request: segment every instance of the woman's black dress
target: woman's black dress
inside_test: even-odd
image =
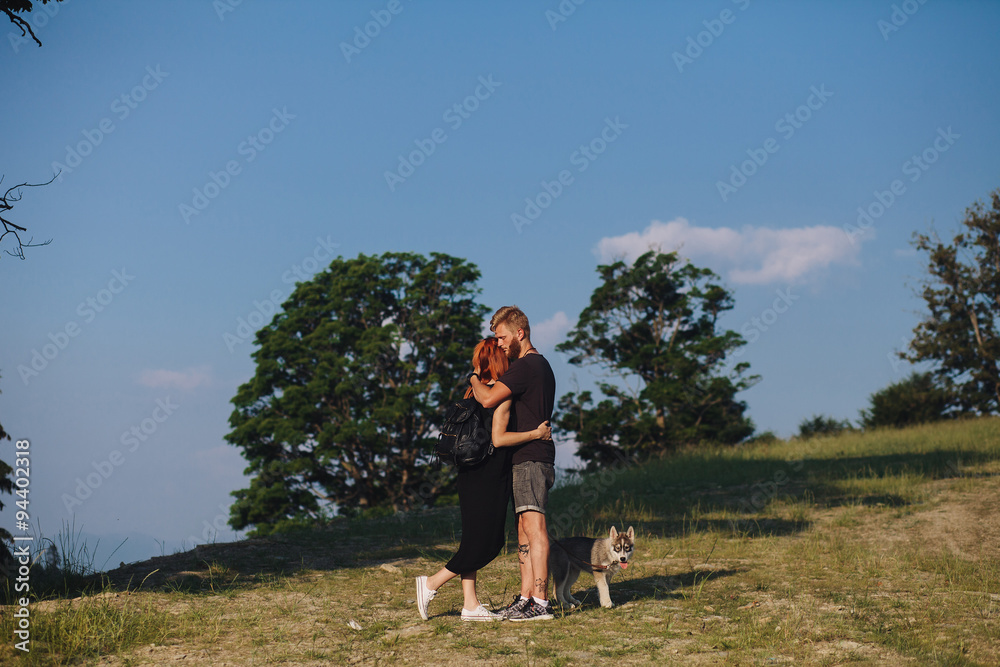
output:
[[[445,567],[450,571],[459,574],[466,574],[480,569],[496,558],[506,542],[505,524],[512,486],[511,447],[497,448],[493,454],[477,466],[459,469],[457,482],[461,514],[461,542],[458,550]],[[484,410],[484,426],[491,429],[494,408]],[[514,426],[510,425],[507,430],[513,430]]]

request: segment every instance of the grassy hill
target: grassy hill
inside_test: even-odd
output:
[[[185,664],[494,664],[498,665],[859,663],[975,665],[1000,662],[1000,419],[982,419],[900,430],[682,452],[641,467],[624,467],[561,483],[551,499],[550,531],[556,538],[572,534],[604,535],[612,525],[637,529],[634,564],[612,582],[613,610],[599,607],[592,580],[585,574],[577,585],[584,606],[543,623],[462,624],[458,615],[463,600],[457,583],[446,584],[431,605],[431,621],[421,622],[414,604],[413,577],[438,570],[457,546],[458,508],[447,508],[370,521],[339,522],[322,531],[207,546],[106,572],[89,595],[32,604],[32,653],[19,656],[27,664],[85,663],[106,665]],[[480,597],[497,607],[519,590],[514,543],[480,574]],[[0,624],[0,635],[11,638],[13,629],[8,607]],[[0,662],[18,653],[6,642]]]

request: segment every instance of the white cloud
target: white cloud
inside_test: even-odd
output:
[[[531,342],[542,353],[553,353],[556,345],[563,341],[566,333],[572,328],[573,324],[562,310],[548,319],[536,324],[531,324]]]
[[[208,366],[198,367],[180,371],[174,371],[163,369],[147,369],[142,372],[139,379],[139,384],[146,387],[155,388],[176,388],[184,390],[189,390],[209,383],[211,379]]]
[[[801,281],[813,272],[825,269],[834,264],[857,265],[860,246],[852,244],[843,230],[832,226],[819,226],[779,229],[746,226],[741,230],[692,226],[684,217],[665,223],[655,220],[642,232],[633,232],[617,237],[606,237],[597,244],[595,252],[603,263],[621,258],[631,261],[652,248],[658,248],[665,252],[678,251],[686,258],[701,260],[718,273],[727,271],[729,279],[738,284],[792,283]]]

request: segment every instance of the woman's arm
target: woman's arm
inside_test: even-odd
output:
[[[492,441],[495,447],[503,447],[519,445],[536,439],[551,440],[551,427],[545,422],[532,431],[520,432],[508,432],[507,427],[509,422],[511,401],[506,399],[496,409],[493,416],[492,429]]]

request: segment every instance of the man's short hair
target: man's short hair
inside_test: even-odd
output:
[[[502,324],[507,326],[511,329],[512,333],[516,334],[517,329],[523,329],[525,337],[530,339],[530,328],[528,318],[519,307],[514,305],[501,307],[492,317],[490,323],[490,330],[496,332],[498,326]]]

